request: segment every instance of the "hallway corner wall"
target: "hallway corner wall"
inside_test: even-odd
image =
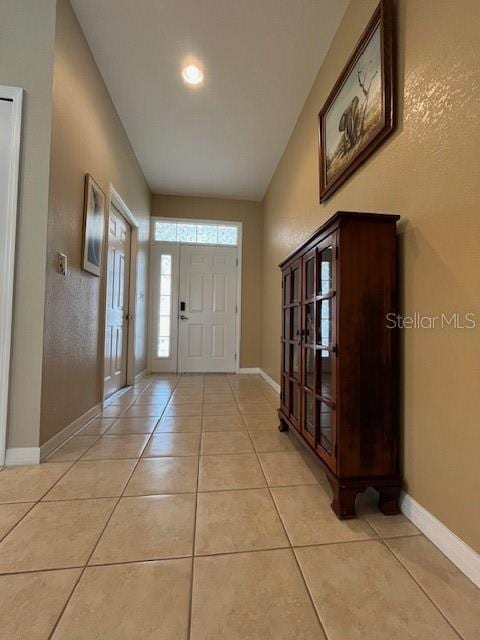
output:
[[[74,12],[68,0],[58,0],[53,81],[53,105],[47,252],[40,445],[46,442],[102,400],[102,361],[103,353],[102,308],[104,296],[104,277],[98,278],[81,269],[84,183],[85,174],[90,173],[108,197],[111,183],[140,223],[137,280],[137,304],[135,350],[135,373],[146,368],[148,269],[151,193]],[[65,277],[56,272],[56,251],[67,254],[69,262],[69,275]]]
[[[50,150],[51,138],[52,94],[56,0],[3,0],[0,4],[0,84],[24,88],[16,247],[9,400],[7,450],[20,451],[38,448],[40,419],[44,305],[45,301],[45,263],[46,257]]]

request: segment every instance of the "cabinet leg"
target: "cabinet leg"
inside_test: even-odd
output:
[[[289,430],[289,427],[287,423],[281,418],[280,419],[280,420],[278,428],[280,432],[285,432]]]
[[[356,511],[355,506],[356,496],[359,491],[357,488],[351,488],[341,487],[329,478],[330,483],[333,491],[333,499],[331,505],[331,507],[339,519],[349,519],[356,518]]]
[[[382,513],[386,515],[395,515],[400,513],[399,503],[399,499],[401,491],[401,486],[394,486],[392,487],[380,487],[377,489],[379,493],[379,508]]]

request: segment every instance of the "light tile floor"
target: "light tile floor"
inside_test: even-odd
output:
[[[358,502],[359,519],[340,522],[330,509],[330,489],[318,462],[293,434],[278,433],[276,411],[278,397],[259,376],[212,375],[172,376],[152,375],[111,399],[102,412],[38,466],[3,469],[0,476],[0,638],[12,639],[193,640],[416,640],[480,640],[480,592],[403,516],[386,517],[379,513],[369,496],[363,495]]]

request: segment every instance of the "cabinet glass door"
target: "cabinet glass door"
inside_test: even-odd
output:
[[[302,370],[301,377],[302,399],[302,434],[312,446],[315,446],[316,440],[315,411],[316,363],[316,305],[315,301],[316,293],[316,253],[314,249],[306,254],[303,259],[302,315],[302,333],[301,352]]]
[[[291,273],[291,296],[290,303],[299,303],[300,301],[301,277],[300,264],[299,262],[292,266]]]
[[[336,240],[334,235],[319,244],[316,254],[316,267],[317,271],[315,305],[316,392],[315,413],[316,435],[316,450],[332,469],[336,469],[335,450],[335,421],[336,417],[335,404],[336,400],[335,392],[336,348]]]
[[[328,245],[320,250],[318,253],[318,265],[319,277],[317,280],[317,295],[327,295],[333,288],[333,259],[334,245]]]
[[[301,260],[293,264],[283,272],[283,310],[282,339],[282,373],[281,396],[282,411],[298,430],[300,426],[300,392],[299,383],[301,375],[301,353],[300,349],[301,335]]]
[[[315,432],[314,409],[314,394],[308,391],[304,391],[304,411],[303,420],[304,436],[313,441],[315,440]]]
[[[305,351],[304,369],[305,367],[304,376],[304,385],[310,389],[313,392],[315,388],[315,362],[316,352],[315,348],[306,348]]]
[[[317,400],[318,431],[318,444],[327,454],[332,455],[334,446],[333,433],[333,408],[324,401]]]
[[[317,301],[316,328],[316,342],[320,345],[330,345],[332,340],[332,324],[333,302],[333,298],[328,298]]]
[[[330,350],[316,350],[317,356],[317,373],[318,385],[317,392],[321,397],[333,399],[332,371],[333,369],[333,355]]]

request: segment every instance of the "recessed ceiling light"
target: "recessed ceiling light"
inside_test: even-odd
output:
[[[200,84],[203,81],[204,75],[200,68],[193,64],[190,64],[182,69],[182,76],[184,80],[187,84],[196,85]]]

